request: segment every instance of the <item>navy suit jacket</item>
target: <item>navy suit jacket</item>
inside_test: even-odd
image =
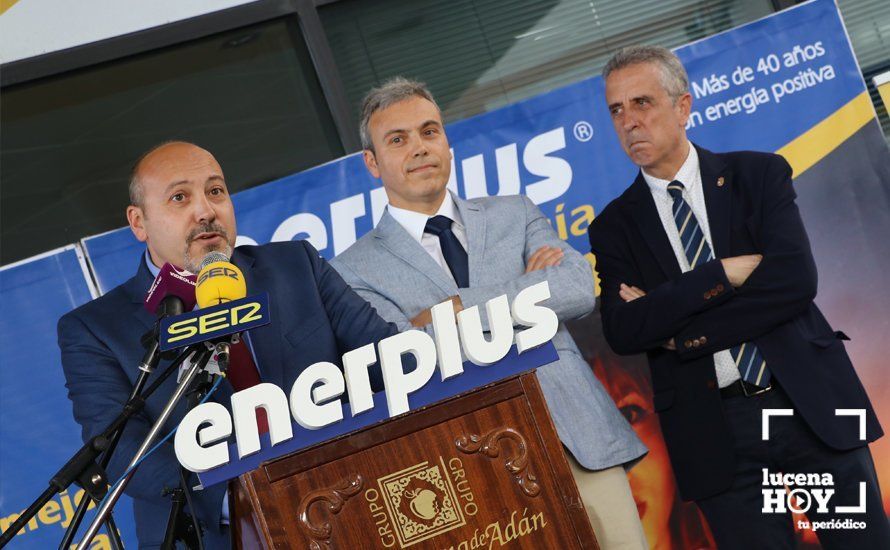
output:
[[[398,333],[396,326],[382,320],[371,306],[350,289],[335,270],[305,241],[237,247],[231,259],[244,273],[249,296],[266,291],[270,294],[271,324],[249,331],[262,381],[276,384],[288,392],[297,376],[309,365],[323,360],[342,366],[341,354]],[[155,319],[143,307],[144,296],[153,279],[143,260],[135,277],[104,295],[61,317],[58,328],[63,367],[75,419],[82,427],[82,436],[85,441],[101,432],[122,409],[140,372],[137,367],[143,353],[139,337],[151,327]],[[162,496],[163,487],[178,487],[178,465],[171,440],[142,463],[125,491],[134,498],[134,510],[140,547],[153,547],[161,544],[170,508],[170,499]],[[107,471],[111,481],[119,478],[177,385],[173,375],[149,399],[144,412],[129,421]],[[225,483],[194,493],[196,513],[205,529],[205,546],[214,548],[229,547],[227,532],[219,527]],[[224,381],[212,399],[229,407],[232,388]],[[162,434],[179,424],[186,410],[184,401],[179,403]],[[378,365],[371,369],[372,386],[383,387]],[[162,362],[148,384],[169,364]]]
[[[779,385],[786,391],[801,416],[823,442],[839,451],[859,447],[883,434],[864,389],[853,368],[843,344],[846,335],[831,328],[816,305],[817,273],[810,246],[795,200],[789,164],[779,155],[753,152],[713,153],[696,146],[715,259],[683,274],[661,222],[651,192],[641,173],[626,191],[608,205],[589,227],[589,238],[601,283],[601,313],[605,338],[618,354],[647,353],[653,380],[654,401],[681,494],[687,501],[705,498],[728,489],[732,485],[735,457],[716,379],[713,354],[747,341],[755,341]],[[718,259],[756,253],[764,257],[742,287],[732,288]],[[860,440],[857,417],[835,417],[838,407],[866,410],[866,440]],[[647,296],[627,303],[618,295],[621,282],[646,290]],[[661,346],[673,337],[678,350],[670,351]]]

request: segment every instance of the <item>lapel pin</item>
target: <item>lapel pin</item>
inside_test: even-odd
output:
[[[716,182],[718,187],[722,187],[723,186],[725,181],[723,176],[719,176],[721,177],[718,177],[717,182]]]

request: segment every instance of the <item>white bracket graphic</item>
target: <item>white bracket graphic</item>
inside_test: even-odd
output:
[[[770,418],[774,416],[793,416],[794,412],[793,409],[763,409],[762,414],[762,441],[769,441],[769,428]]]
[[[866,482],[859,482],[859,504],[856,506],[835,506],[835,513],[839,514],[852,513],[862,514],[866,512]]]
[[[862,442],[866,440],[866,417],[864,409],[836,409],[835,414],[837,416],[859,416],[859,438]]]
[[[794,409],[764,409],[762,412],[762,441],[769,441],[769,426],[770,418],[774,416],[794,416]],[[859,438],[862,442],[866,440],[866,414],[864,409],[835,409],[835,416],[855,416],[859,418]]]

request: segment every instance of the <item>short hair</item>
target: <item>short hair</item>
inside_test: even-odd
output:
[[[132,166],[130,171],[128,188],[130,204],[144,210],[144,192],[142,183],[139,177],[139,170],[144,160],[150,155],[161,148],[174,143],[183,143],[198,146],[186,141],[172,139],[164,141],[155,145],[142,154],[135,162]]]
[[[361,105],[360,138],[363,149],[374,151],[369,130],[369,121],[373,114],[412,97],[420,97],[433,103],[441,113],[441,110],[425,83],[397,76],[386,81],[379,86],[371,89],[365,96]]]
[[[674,102],[681,96],[689,91],[689,83],[687,73],[680,60],[673,52],[666,48],[658,46],[636,45],[623,48],[614,54],[604,67],[602,74],[604,80],[614,71],[633,65],[644,63],[652,63],[660,67],[662,86]]]

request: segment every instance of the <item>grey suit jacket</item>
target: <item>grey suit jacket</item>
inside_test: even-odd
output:
[[[398,222],[385,212],[375,228],[330,262],[353,289],[370,303],[385,320],[396,323],[402,331],[412,328],[410,320],[420,312],[455,295],[459,295],[465,308],[479,305],[484,329],[488,326],[483,303],[505,293],[511,302],[522,289],[544,280],[549,282],[551,298],[542,303],[556,312],[561,321],[584,316],[593,310],[595,303],[591,266],[580,254],[559,238],[539,209],[525,196],[489,197],[466,201],[454,196],[455,202],[467,232],[470,288],[459,289],[449,275]],[[580,463],[588,469],[597,470],[632,462],[645,454],[646,450],[584,360],[565,326],[561,324],[553,342],[561,359],[536,371],[560,439]],[[565,254],[560,265],[525,274],[526,262],[533,252],[544,245],[561,247]]]

